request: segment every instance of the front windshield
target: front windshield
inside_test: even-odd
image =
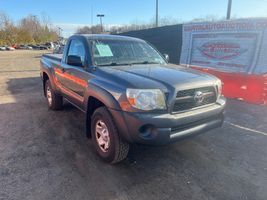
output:
[[[92,51],[94,64],[98,66],[108,66],[121,65],[144,64],[165,64],[166,62],[158,52],[152,47],[145,42],[141,41],[127,40],[95,40],[93,42]]]

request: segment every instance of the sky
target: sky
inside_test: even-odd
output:
[[[30,14],[39,16],[40,17],[44,15],[48,16],[53,24],[62,28],[64,36],[69,36],[75,32],[77,28],[86,25],[97,24],[99,21],[95,14],[106,14],[103,20],[104,26],[116,25],[120,25],[138,22],[143,23],[150,22],[155,16],[155,4],[156,0],[0,0],[0,11],[5,12],[14,22],[18,22],[21,18]],[[195,18],[203,18],[207,16],[215,16],[219,18],[225,17],[226,13],[227,5],[228,0],[159,0],[159,16],[174,19],[178,19],[182,21],[189,21]],[[239,18],[256,17],[267,17],[267,0],[232,0],[232,15]]]

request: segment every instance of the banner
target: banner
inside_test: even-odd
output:
[[[182,49],[180,63],[189,66],[197,66],[225,72],[233,72],[251,74],[262,74],[267,73],[267,19],[246,19],[242,20],[236,20],[208,23],[201,23],[183,24],[183,34]]]

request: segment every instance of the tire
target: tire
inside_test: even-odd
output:
[[[106,107],[101,107],[96,109],[92,116],[91,125],[91,129],[92,139],[93,143],[98,155],[105,161],[109,163],[114,164],[119,162],[123,160],[127,157],[129,150],[129,145],[127,142],[123,141],[118,132],[118,130],[111,115],[107,109]],[[103,137],[102,138],[98,132],[100,132],[105,133]],[[104,142],[103,146],[100,142]]]
[[[51,80],[47,80],[45,84],[45,95],[47,100],[48,106],[51,110],[61,110],[63,106],[63,99],[61,95],[55,93],[55,92],[52,88],[50,81]]]

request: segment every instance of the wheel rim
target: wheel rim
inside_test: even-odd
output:
[[[52,103],[52,94],[51,90],[49,86],[47,86],[46,94],[49,105],[53,104]]]
[[[98,120],[95,126],[95,132],[96,140],[98,145],[101,150],[101,151],[106,152],[108,151],[110,144],[110,138],[108,129],[106,125],[102,120]]]

